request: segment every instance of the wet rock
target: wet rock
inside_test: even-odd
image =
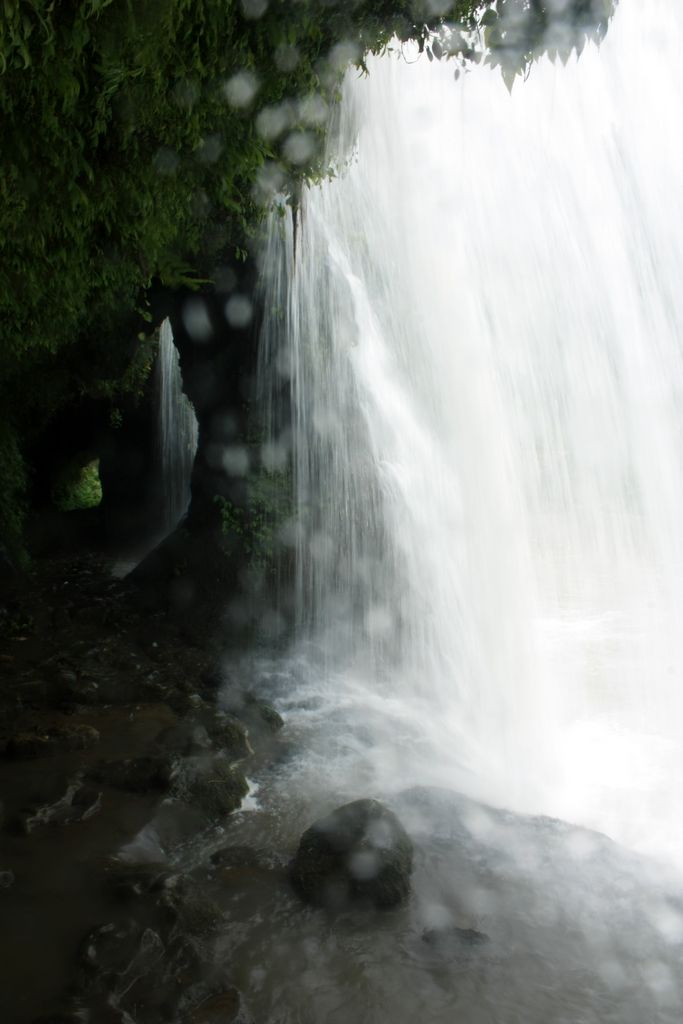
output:
[[[168,979],[183,993],[183,1001],[200,987],[205,973],[205,964],[200,944],[184,935],[180,934],[175,936],[169,941],[166,958]],[[174,1000],[175,1008],[180,1000]],[[206,995],[206,990],[202,989],[202,995]]]
[[[425,930],[422,935],[423,941],[432,947],[444,952],[451,948],[455,953],[460,952],[465,948],[473,948],[490,943],[490,938],[486,934],[470,928],[460,928],[452,926],[447,928],[435,928]]]
[[[183,755],[197,754],[214,747],[218,749],[233,762],[240,761],[253,754],[245,725],[235,717],[201,701],[198,706],[193,706],[183,721],[163,731],[157,739],[157,745],[167,751]]]
[[[9,888],[13,885],[15,881],[15,877],[14,873],[10,870],[0,870],[0,889],[5,889]]]
[[[48,736],[45,734],[22,732],[11,738],[6,745],[6,755],[11,758],[19,760],[33,759],[49,755],[54,752]]]
[[[201,708],[203,703],[201,697],[197,694],[189,692],[180,687],[176,687],[168,693],[166,698],[167,702],[174,712],[181,716],[189,715],[197,711]]]
[[[132,660],[114,672],[92,665],[78,679],[77,685],[68,686],[62,681],[52,682],[55,706],[63,706],[66,710],[77,705],[96,706],[100,707],[118,706],[165,700],[166,690],[155,677],[153,673],[142,674],[144,667]]]
[[[235,761],[241,760],[254,753],[249,742],[248,733],[243,723],[233,716],[225,712],[217,711],[204,718],[204,724],[213,743],[228,757]]]
[[[41,805],[26,812],[19,818],[19,830],[29,835],[41,826],[66,825],[88,820],[101,810],[101,793],[89,786],[83,784],[79,775],[69,783],[64,794],[54,802]]]
[[[198,885],[188,878],[176,875],[166,879],[161,904],[170,914],[182,934],[205,935],[216,930],[223,918],[217,906],[203,895]]]
[[[189,758],[181,762],[174,771],[172,792],[174,796],[200,811],[211,820],[218,820],[240,807],[242,799],[248,794],[249,786],[243,774],[223,756]]]
[[[157,932],[150,928],[145,928],[142,934],[135,954],[122,972],[120,972],[115,991],[119,998],[124,997],[138,981],[149,976],[151,971],[158,965],[163,963],[165,948],[164,944]]]
[[[60,604],[52,609],[52,625],[54,629],[59,630],[66,628],[71,623],[71,617],[72,607],[65,604]]]
[[[81,696],[77,673],[71,669],[63,668],[47,665],[51,677],[45,687],[45,695],[48,705],[57,710],[72,710],[80,701]]]
[[[185,720],[167,728],[156,738],[156,745],[163,750],[183,756],[195,755],[210,750],[212,744],[208,732],[204,726],[195,721]]]
[[[192,1011],[187,1018],[187,1024],[231,1024],[238,1021],[246,1023],[247,1019],[242,1012],[242,1002],[239,990],[232,988],[224,992],[210,996]]]
[[[70,751],[88,749],[100,741],[100,733],[92,726],[84,723],[62,728],[57,728],[49,731],[51,738],[61,749]]]
[[[163,799],[157,807],[153,817],[132,839],[119,850],[118,857],[124,862],[130,864],[167,865],[169,856],[180,847],[193,840],[207,826],[207,816],[197,807],[177,799]]]
[[[156,892],[162,892],[169,873],[163,865],[154,863],[146,864],[126,864],[116,860],[112,860],[107,869],[107,887],[112,896],[117,900],[124,901],[141,897]]]
[[[110,1006],[118,1007],[123,999],[141,979],[148,979],[152,986],[160,980],[155,974],[157,969],[163,966],[165,951],[164,943],[158,933],[151,928],[143,928],[135,921],[121,924],[108,923],[91,931],[82,944],[80,960],[85,971],[82,989],[84,993],[105,993]]]
[[[284,725],[284,720],[272,705],[248,693],[240,693],[229,696],[226,701],[226,709],[248,727],[251,736],[257,740],[268,740],[282,729]]]
[[[269,732],[276,733],[280,731],[284,726],[284,720],[274,707],[270,704],[256,699],[247,701],[247,707],[253,714],[257,715],[260,720]]]
[[[199,690],[205,698],[214,699],[223,686],[225,681],[220,667],[214,666],[208,669],[202,674],[199,686]]]
[[[313,824],[302,836],[292,870],[292,879],[296,889],[306,901],[335,910],[345,907],[353,900],[360,900],[381,907],[390,907],[402,903],[409,896],[413,849],[411,840],[396,815],[377,801],[365,799],[344,805]]]
[[[46,1014],[32,1020],[32,1024],[82,1024],[83,1016],[76,1011],[67,1011]]]
[[[93,1001],[85,1012],[88,1015],[84,1017],[83,1013],[77,1014],[77,1024],[83,1024],[84,1019],[91,1024],[123,1024],[137,1024],[137,1017],[133,1017],[128,1011],[114,1004],[107,995],[103,995]]]
[[[233,869],[271,867],[267,856],[264,852],[249,846],[229,846],[214,852],[210,858],[211,863],[217,867]]]
[[[158,790],[163,792],[169,788],[171,776],[171,767],[168,759],[148,756],[116,761],[101,761],[89,771],[89,777],[99,783],[129,792],[141,793]]]
[[[138,1014],[144,1006],[144,1020],[149,1021],[170,1020],[169,1012],[160,1012],[168,997],[167,988],[168,973],[166,965],[167,948],[158,932],[133,921],[116,925],[110,923],[95,929],[86,937],[81,953],[82,974],[78,988],[78,1003],[87,1008],[83,1019],[99,1024],[134,1024]]]
[[[44,731],[24,732],[18,733],[7,742],[6,755],[13,759],[24,760],[50,756],[60,753],[87,749],[99,741],[101,734],[93,727],[83,723],[65,726],[53,726]]]
[[[117,924],[111,922],[95,928],[88,934],[82,944],[80,959],[83,966],[98,975],[118,974],[124,971],[137,952],[141,931],[140,927],[133,923]]]

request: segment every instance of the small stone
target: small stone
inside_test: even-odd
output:
[[[189,1017],[189,1024],[230,1024],[239,1018],[241,1007],[241,1000],[239,990],[232,988],[222,993],[210,996],[192,1011]]]
[[[0,870],[0,889],[5,889],[9,888],[13,885],[15,881],[15,877],[14,873],[10,870]]]

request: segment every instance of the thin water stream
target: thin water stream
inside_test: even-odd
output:
[[[161,484],[163,503],[163,529],[165,534],[173,530],[186,512],[190,501],[190,483],[193,463],[197,447],[198,424],[192,405],[183,391],[178,352],[175,346],[170,321],[166,318],[159,328],[159,350],[157,364],[159,403],[158,424]]]

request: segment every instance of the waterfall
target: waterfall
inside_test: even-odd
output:
[[[183,392],[178,352],[175,346],[170,321],[166,318],[161,325],[159,333],[159,350],[157,363],[159,406],[158,421],[161,489],[163,500],[163,516],[162,523],[164,536],[172,531],[186,512],[190,501],[190,482],[197,445],[197,420],[191,404]]]
[[[289,219],[274,215],[265,260],[269,307],[279,312],[263,332],[262,371],[270,387],[272,444],[291,445],[298,514],[282,536],[296,548],[299,684],[323,701],[323,719],[341,715],[366,729],[345,768],[356,773],[360,746],[366,758],[365,778],[383,786],[422,781],[449,786],[518,810],[549,813],[600,829],[640,850],[683,858],[683,829],[676,799],[683,770],[683,357],[683,192],[682,10],[671,0],[623,0],[605,42],[562,65],[543,58],[509,96],[499,74],[483,66],[455,80],[452,65],[406,51],[368,60],[369,75],[347,74],[332,156],[340,155],[337,177],[304,192],[295,233]],[[324,774],[330,751],[323,742],[315,771]]]

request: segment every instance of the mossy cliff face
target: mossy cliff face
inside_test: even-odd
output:
[[[429,29],[451,21],[463,29],[452,37],[453,57],[470,61],[484,45],[507,76],[528,66],[559,4],[524,0],[425,0],[153,0],[142,4],[97,0],[67,5],[45,0],[13,0],[0,17],[0,411],[0,538],[15,551],[20,544],[22,505],[33,484],[24,456],[61,408],[89,397],[115,409],[123,396],[142,392],[150,363],[147,340],[153,327],[147,296],[151,284],[210,288],[226,263],[246,257],[265,204],[275,188],[294,191],[301,180],[320,174],[324,127],[344,66],[384,47],[392,36],[418,39],[431,58],[443,56],[443,44],[430,45]],[[612,0],[569,0],[564,13],[581,37],[606,23]]]

